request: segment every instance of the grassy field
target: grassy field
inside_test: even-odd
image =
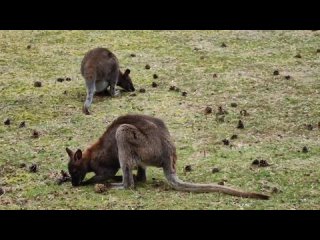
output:
[[[316,31],[0,31],[0,187],[5,192],[0,197],[0,209],[320,209],[320,61],[320,32]],[[174,191],[167,184],[161,169],[149,168],[147,172],[148,183],[138,185],[136,190],[111,190],[101,194],[95,193],[93,186],[74,188],[68,183],[57,185],[56,180],[62,169],[66,170],[68,158],[64,147],[85,149],[103,133],[107,125],[117,117],[127,113],[139,113],[157,116],[165,121],[177,146],[178,162],[178,173],[181,179],[192,182],[215,183],[223,181],[225,185],[247,190],[261,192],[271,195],[271,199],[267,201],[245,199],[214,193],[200,194]],[[95,97],[92,107],[92,115],[86,116],[81,111],[86,92],[83,79],[80,74],[80,63],[86,51],[98,46],[110,48],[117,56],[122,69],[130,68],[133,81],[137,90],[145,87],[146,93],[136,92],[136,97],[127,92],[116,98],[104,97]],[[250,165],[256,158],[266,160],[271,166],[257,167]],[[39,170],[34,173],[29,171],[31,164],[37,164]],[[71,81],[57,82],[57,78],[71,77]],[[182,92],[169,91],[170,86],[177,86]],[[243,120],[244,129],[237,129],[238,120]],[[220,115],[218,110],[220,106],[229,113]],[[34,81],[41,81],[43,87],[34,87]],[[38,138],[32,138],[34,129],[40,133]],[[205,107],[212,107],[212,113],[205,114]],[[10,126],[3,123],[8,117],[12,120]],[[191,165],[192,172],[184,171],[186,165]],[[230,145],[224,145],[222,139],[229,139]],[[214,167],[220,168],[218,173],[211,173]],[[246,110],[248,114],[244,117],[240,110]],[[159,87],[151,87],[154,80]],[[231,139],[231,135],[237,135],[238,139]],[[153,79],[153,74],[159,75],[158,79]],[[25,127],[18,127],[25,120]],[[181,96],[183,91],[187,92],[187,96]],[[150,64],[150,69],[145,69],[146,64]],[[280,75],[273,75],[277,69]]]

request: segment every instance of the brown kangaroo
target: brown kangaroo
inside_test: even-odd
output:
[[[112,52],[107,49],[103,48],[96,48],[86,53],[82,61],[81,66],[81,73],[85,80],[86,85],[87,89],[87,96],[83,108],[83,112],[86,114],[90,114],[88,110],[93,100],[93,94],[98,93],[106,92],[108,87],[110,87],[110,94],[112,97],[116,95],[115,86],[117,85],[121,87],[125,90],[131,92],[135,91],[132,81],[129,75],[131,71],[127,68],[123,74],[120,70],[118,59]]]
[[[113,179],[118,170],[121,168],[123,175],[122,182],[114,183],[109,184],[111,188],[133,188],[135,183],[132,171],[134,167],[138,168],[136,179],[138,181],[146,181],[146,167],[150,166],[162,168],[165,176],[169,183],[174,189],[182,191],[201,192],[218,192],[240,197],[262,199],[269,199],[269,196],[263,194],[257,193],[246,192],[228,187],[214,184],[200,184],[184,182],[180,180],[176,174],[176,164],[177,158],[176,153],[176,149],[172,141],[168,130],[163,121],[154,117],[143,115],[125,115],[119,117],[110,124],[104,134],[91,146],[83,152],[79,149],[75,152],[71,151],[68,147],[66,150],[70,158],[68,167],[72,180],[72,185],[75,186],[97,183],[102,183],[109,179]],[[97,174],[88,180],[83,182],[83,180],[88,172],[93,172]]]

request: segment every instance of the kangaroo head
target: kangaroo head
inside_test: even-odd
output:
[[[118,80],[117,85],[119,86],[125,90],[129,92],[134,92],[135,90],[135,89],[132,82],[130,75],[129,77],[130,71],[129,69],[126,69],[124,73],[121,72],[120,71]]]
[[[71,181],[73,186],[79,186],[85,177],[85,176],[87,172],[83,162],[82,156],[82,152],[79,148],[76,152],[74,152],[68,148],[66,148],[66,150],[69,156],[68,170],[71,177]]]

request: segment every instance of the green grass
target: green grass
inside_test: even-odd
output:
[[[316,31],[0,31],[0,186],[7,192],[0,196],[0,209],[309,209],[320,209],[320,143],[318,123],[320,119],[320,53],[316,53],[320,45],[320,34]],[[149,168],[147,172],[148,183],[138,185],[136,190],[113,190],[100,194],[94,192],[93,186],[72,188],[70,183],[57,185],[55,181],[61,169],[65,170],[68,160],[65,147],[85,149],[103,133],[108,123],[125,113],[141,113],[156,116],[165,121],[177,146],[178,162],[178,173],[181,179],[192,182],[215,183],[226,179],[226,184],[246,190],[262,192],[272,195],[269,201],[243,199],[215,193],[201,194],[175,191],[168,186],[161,169]],[[117,55],[122,69],[130,68],[133,81],[137,89],[145,87],[146,93],[137,92],[137,96],[133,97],[126,93],[116,99],[94,97],[91,116],[82,115],[81,109],[85,96],[85,86],[79,70],[82,58],[88,50],[98,46],[107,47]],[[266,159],[272,166],[264,168],[251,168],[251,162],[257,158]],[[217,121],[216,115],[219,105],[228,111],[224,122]],[[187,92],[186,98],[177,92],[167,91],[172,84]],[[236,133],[239,139],[231,140],[231,147],[223,145],[222,139],[229,138]],[[28,168],[32,163],[38,164],[38,173],[29,173]],[[213,108],[213,114],[203,115],[206,105]],[[58,77],[71,77],[72,81],[55,82]],[[243,120],[245,129],[236,129],[239,118]],[[41,132],[38,139],[31,138],[33,129]],[[193,172],[184,173],[184,165],[192,165]],[[41,81],[43,86],[39,89],[33,86],[33,81]],[[2,123],[7,117],[13,121],[9,127]],[[246,109],[250,116],[240,116],[241,109]],[[212,167],[220,167],[220,172],[211,174]],[[26,128],[18,128],[21,121],[26,121]],[[308,130],[304,124],[313,124],[313,130]],[[304,145],[310,149],[308,153],[301,152]],[[157,88],[150,87],[154,80],[159,84]],[[279,70],[280,76],[273,76],[273,70]],[[235,109],[229,105],[233,102],[239,104]],[[19,168],[20,163],[27,163],[26,168]],[[147,63],[152,67],[149,71],[144,68]],[[151,76],[155,73],[160,77],[155,80]],[[290,75],[292,79],[286,80],[284,75]],[[294,58],[298,52],[303,58]],[[272,194],[273,187],[280,190]],[[221,48],[223,41],[228,47]],[[137,57],[129,57],[134,52]],[[158,185],[151,179],[156,178]],[[219,77],[213,78],[215,72]]]

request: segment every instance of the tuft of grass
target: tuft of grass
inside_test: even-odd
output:
[[[319,47],[319,33],[310,31],[0,31],[0,145],[0,187],[6,191],[0,198],[0,209],[201,209],[319,209],[320,144],[318,123],[320,114],[319,55],[316,51]],[[148,168],[148,183],[138,185],[136,190],[111,190],[101,194],[95,193],[92,186],[74,188],[68,183],[57,185],[55,181],[61,169],[65,170],[68,160],[65,147],[84,149],[99,138],[109,123],[119,116],[128,113],[141,113],[159,117],[165,121],[175,141],[178,157],[178,173],[181,179],[192,182],[215,183],[223,181],[228,185],[250,191],[263,192],[272,195],[269,201],[242,199],[216,193],[204,194],[173,191],[166,182],[161,169]],[[122,70],[130,67],[135,89],[146,88],[146,93],[136,92],[137,96],[132,98],[127,92],[116,98],[94,97],[91,116],[82,115],[81,109],[86,93],[84,82],[80,74],[80,63],[86,51],[99,46],[108,48],[118,56]],[[272,165],[264,168],[254,168],[250,165],[254,159],[265,159]],[[219,105],[228,111],[222,122],[216,116]],[[28,167],[35,162],[38,166],[38,173],[29,172]],[[203,110],[208,106],[213,109],[212,113],[205,115]],[[193,171],[184,173],[185,165],[192,165]],[[245,129],[236,129],[239,120],[243,121]],[[42,81],[42,87],[36,88],[32,85],[36,81]],[[169,91],[170,86],[179,87],[181,92]],[[60,78],[70,77],[72,81],[56,82]],[[40,133],[39,138],[32,138],[33,129]],[[2,123],[7,118],[11,118],[11,125],[7,126]],[[21,121],[26,121],[26,128],[18,128]],[[219,167],[219,173],[211,173],[212,167]],[[229,139],[230,145],[223,145],[222,139]],[[241,116],[240,110],[246,110],[249,115]],[[153,81],[158,83],[157,89],[150,86]],[[305,124],[311,124],[315,127],[310,131]],[[309,150],[306,154],[301,150],[305,145]],[[238,139],[230,140],[233,134],[238,134]],[[275,70],[280,71],[278,76],[272,75]],[[298,52],[303,58],[294,58]],[[234,101],[238,107],[229,107]],[[25,163],[27,167],[21,168],[20,163]],[[150,64],[150,70],[145,69],[146,64]],[[184,90],[188,96],[180,95]],[[159,76],[155,81],[153,73]],[[220,47],[223,42],[227,47]]]

